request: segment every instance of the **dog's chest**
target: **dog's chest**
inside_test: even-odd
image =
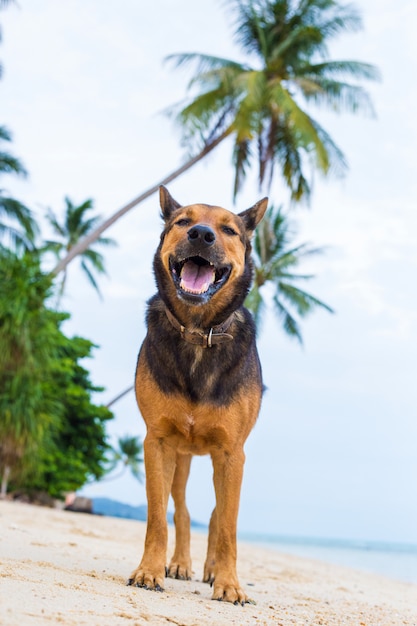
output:
[[[160,425],[167,438],[172,440],[175,446],[179,451],[188,452],[195,454],[206,454],[213,446],[219,448],[227,444],[229,439],[227,427],[219,421],[218,411],[216,409],[207,407],[196,407],[196,411],[184,410],[181,401],[171,409],[170,414],[161,419]]]
[[[173,416],[172,422],[177,432],[179,433],[188,440],[191,441],[195,438],[195,426],[196,422],[195,417],[192,413],[185,413]]]
[[[227,375],[229,358],[219,347],[207,348],[187,344],[184,340],[179,337],[177,342],[160,342],[155,346],[152,342],[145,353],[146,362],[150,372],[162,393],[179,394],[192,403],[209,403],[217,405],[229,405],[239,381],[229,381]],[[191,423],[188,418],[184,420],[184,428],[187,429]]]

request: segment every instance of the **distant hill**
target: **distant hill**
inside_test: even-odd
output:
[[[141,521],[146,521],[147,517],[147,505],[134,506],[107,498],[99,497],[97,498],[92,498],[93,508],[93,513],[96,514],[122,518],[133,519]]]
[[[92,498],[92,512],[96,514],[121,518],[132,519],[140,521],[146,521],[147,517],[147,505],[134,506],[107,498],[101,498]],[[207,525],[191,520],[191,526],[197,529],[207,528]],[[173,513],[169,512],[167,514],[167,519],[168,523],[173,524]]]

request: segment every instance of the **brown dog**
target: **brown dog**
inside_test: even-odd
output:
[[[185,491],[192,455],[210,454],[213,462],[216,503],[210,522],[207,557],[204,568],[204,580],[214,585],[213,598],[243,604],[249,600],[239,584],[236,572],[236,529],[244,460],[243,446],[257,418],[262,396],[261,371],[255,341],[255,329],[251,314],[242,306],[252,280],[252,270],[250,237],[266,210],[267,198],[237,216],[221,207],[198,204],[181,207],[162,186],[160,200],[165,225],[154,260],[154,270],[158,292],[148,303],[147,319],[148,331],[139,354],[136,375],[136,392],[138,404],[148,429],[144,444],[148,509],[147,533],[142,561],[129,580],[130,585],[162,591],[165,576],[184,579],[191,579],[190,536],[190,518],[185,501]],[[175,504],[176,547],[170,563],[166,569],[167,533],[166,510],[170,492]]]

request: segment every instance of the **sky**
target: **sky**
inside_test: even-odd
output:
[[[362,0],[357,3],[364,19],[364,30],[333,42],[331,57],[371,62],[379,67],[384,80],[367,85],[375,106],[375,117],[343,115],[308,109],[327,129],[346,155],[350,169],[345,179],[315,179],[310,207],[292,207],[289,212],[297,232],[295,241],[326,247],[326,253],[309,261],[301,269],[316,275],[308,290],[334,308],[335,315],[320,310],[303,322],[304,348],[286,337],[270,311],[259,333],[258,345],[267,389],[258,421],[248,440],[239,521],[239,531],[302,537],[352,539],[417,543],[417,405],[416,401],[417,329],[417,171],[416,167],[417,119],[415,115],[417,62],[417,6],[414,0]],[[14,133],[10,150],[22,159],[30,175],[25,181],[5,176],[1,186],[32,208],[42,222],[44,237],[51,235],[43,218],[48,206],[62,216],[65,195],[77,204],[93,197],[95,209],[105,218],[184,162],[186,152],[177,129],[162,111],[185,97],[189,75],[162,62],[169,53],[195,51],[243,60],[232,38],[232,17],[220,0],[207,3],[183,0],[148,3],[124,0],[116,5],[98,0],[83,1],[21,0],[0,12],[3,77],[0,83],[0,121]],[[67,293],[61,305],[73,315],[63,330],[89,338],[98,346],[87,365],[94,383],[106,389],[97,399],[105,404],[132,383],[138,350],[146,332],[144,322],[146,302],[155,290],[151,266],[161,227],[156,194],[124,217],[106,233],[119,243],[105,252],[108,276],[99,280],[104,300],[100,301],[74,262],[70,266]],[[264,195],[250,176],[234,207],[232,200],[231,146],[226,143],[168,187],[179,203],[207,202],[238,211],[248,208]],[[195,457],[187,493],[192,518],[207,523],[214,504],[210,458]],[[115,418],[107,430],[112,441],[126,434],[145,437],[145,429],[132,393],[114,405]],[[94,484],[83,490],[89,496],[108,496],[132,504],[145,503],[145,487],[126,474],[121,479]],[[278,176],[270,192],[271,203],[289,208],[288,193]]]

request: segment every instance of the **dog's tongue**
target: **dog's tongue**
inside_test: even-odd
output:
[[[190,260],[185,262],[181,272],[181,281],[180,285],[183,290],[194,293],[202,293],[206,292],[215,279],[215,271],[213,266],[208,264],[206,265],[199,265]]]

